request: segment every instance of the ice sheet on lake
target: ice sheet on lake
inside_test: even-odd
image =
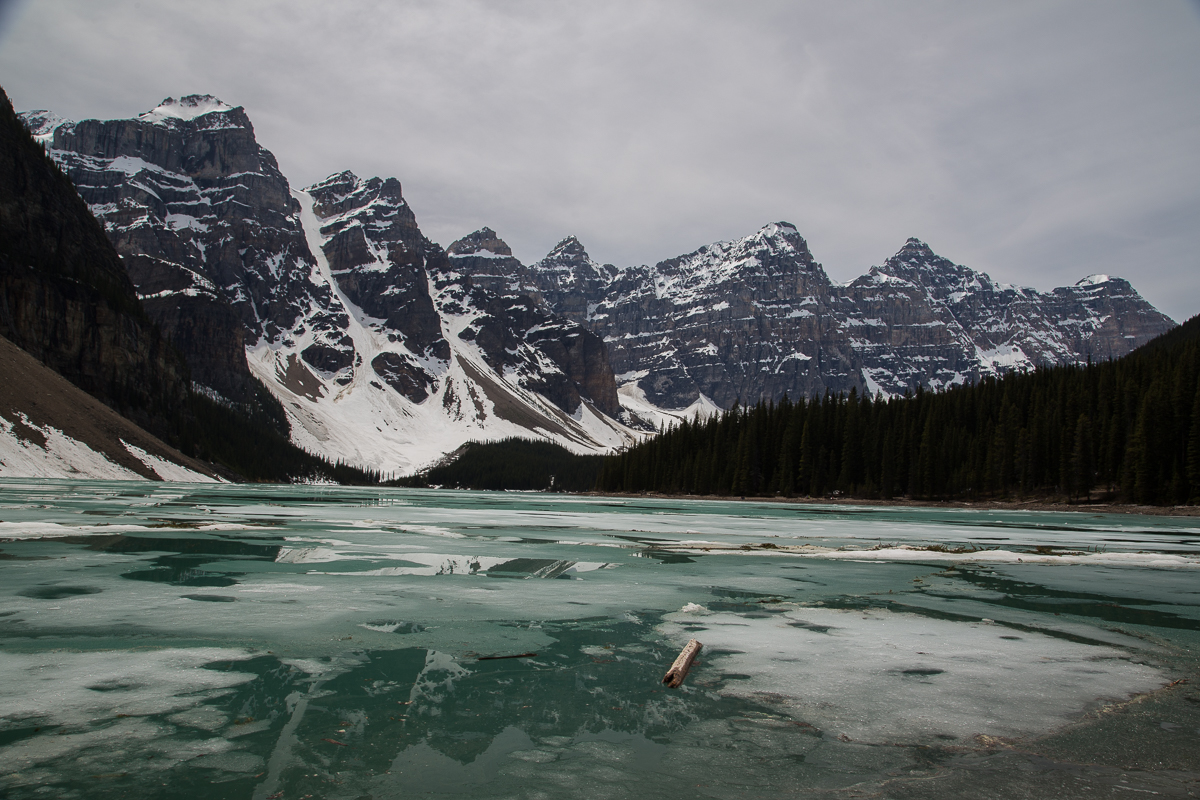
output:
[[[695,679],[713,681],[732,674],[719,691],[762,702],[837,736],[873,743],[931,743],[940,739],[967,740],[977,736],[1016,737],[1048,731],[1073,719],[1099,699],[1124,700],[1132,694],[1155,690],[1170,681],[1158,670],[1132,660],[1124,650],[1074,642],[986,623],[966,623],[880,609],[850,610],[803,608],[761,618],[731,613],[672,613],[659,630],[681,644],[691,638],[703,640],[707,663]]]
[[[6,677],[0,684],[0,730],[38,725],[54,732],[54,736],[23,739],[0,750],[7,771],[27,770],[67,756],[83,764],[104,764],[117,741],[125,753],[153,751],[157,757],[153,769],[165,769],[192,758],[226,752],[232,745],[220,738],[173,742],[169,737],[180,727],[211,732],[229,722],[222,712],[201,705],[256,677],[233,670],[204,669],[214,661],[236,661],[250,657],[243,649],[207,648],[170,648],[135,652],[114,650],[73,652],[60,650],[38,653],[0,653],[0,673]],[[169,722],[158,719],[167,714]]]
[[[822,558],[969,564],[1021,564],[1119,566],[1200,569],[1200,556],[1146,552],[1106,552],[1084,553],[1076,552],[1046,553],[1018,551],[1007,549],[982,550],[965,552],[950,552],[922,547],[898,546],[886,548],[860,550],[856,549],[834,550],[799,554],[804,556]]]
[[[48,725],[81,725],[99,717],[165,714],[190,708],[221,691],[253,679],[253,675],[233,671],[204,669],[205,665],[218,661],[235,661],[250,657],[245,651],[236,648],[173,648],[139,651],[134,658],[129,651],[115,650],[92,652],[0,653],[0,671],[6,678],[0,685],[0,718],[8,722],[33,721]]]
[[[0,768],[0,793],[19,785],[22,800],[86,785],[91,775],[126,772],[148,781],[177,776],[175,788],[256,775],[254,795],[315,793],[299,779],[325,773],[383,797],[412,789],[386,767],[422,772],[431,787],[562,796],[599,783],[632,796],[674,796],[664,768],[761,788],[779,776],[817,782],[906,769],[912,760],[903,747],[863,747],[855,742],[970,745],[973,736],[1035,736],[1058,728],[1100,702],[1117,701],[1194,671],[1200,601],[1194,578],[1200,535],[1194,520],[1084,515],[910,510],[333,487],[171,485],[146,482],[0,482],[0,597],[2,762],[26,764],[17,780]],[[659,682],[679,647],[693,636],[706,645],[681,691],[664,691]],[[228,671],[204,668],[213,659],[235,661]],[[216,649],[186,647],[181,642],[225,643]]]

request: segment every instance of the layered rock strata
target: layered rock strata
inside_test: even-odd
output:
[[[133,286],[119,256],[81,198],[17,118],[6,95],[0,92],[0,333],[42,363],[92,395],[153,431],[164,432],[187,395],[187,368],[177,352],[164,341],[139,304]]]
[[[549,438],[580,452],[601,452],[629,442],[635,434],[608,418],[620,410],[603,340],[585,327],[557,315],[523,293],[474,281],[456,270],[443,249],[423,236],[396,180],[337,174],[303,192],[291,190],[271,153],[258,144],[246,113],[207,95],[171,99],[133,120],[68,122],[43,111],[25,114],[26,124],[70,176],[115,245],[147,311],[187,356],[197,388],[224,402],[243,403],[253,396],[257,377],[284,403],[295,443],[326,456],[386,471],[405,471],[431,463],[468,440],[518,435]]]
[[[675,410],[709,400],[726,409],[734,403],[850,391],[898,395],[918,388],[939,389],[1018,369],[1119,357],[1175,325],[1148,303],[1123,279],[1092,275],[1074,285],[1047,292],[999,283],[985,274],[942,258],[917,239],[909,239],[895,255],[849,284],[832,283],[794,226],[780,221],[732,242],[719,242],[649,267],[618,268],[594,262],[575,238],[564,240],[542,261],[526,266],[510,256],[489,260],[489,280],[507,283],[604,337],[624,397]]]

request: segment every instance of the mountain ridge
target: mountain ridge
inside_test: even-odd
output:
[[[726,409],[735,402],[858,390],[892,396],[920,388],[941,388],[1033,366],[1118,357],[1175,325],[1138,295],[1125,279],[1093,275],[1047,292],[996,282],[988,275],[939,256],[924,241],[912,237],[886,261],[845,284],[831,281],[792,223],[773,222],[740,239],[716,242],[648,267],[600,267],[574,238],[566,260],[560,243],[548,258],[527,266],[514,259],[496,263],[531,294],[558,312],[605,335],[615,371],[657,406],[680,408],[707,396]]]
[[[555,315],[524,295],[474,284],[454,271],[443,248],[423,236],[395,178],[360,178],[345,170],[300,191],[291,187],[272,154],[258,143],[245,111],[208,95],[166,100],[151,111],[129,120],[71,122],[43,111],[26,114],[28,125],[70,176],[122,255],[147,312],[185,350],[198,390],[234,404],[246,403],[257,378],[282,403],[295,443],[329,458],[392,472],[419,468],[471,439],[533,434],[582,452],[602,452],[628,443],[639,435],[610,418],[620,409],[603,342],[594,334]]]
[[[916,238],[883,263],[845,285],[831,281],[794,224],[775,221],[742,238],[714,243],[652,265],[621,267],[594,261],[576,236],[564,237],[541,261],[524,265],[494,229],[483,227],[444,248],[423,236],[398,180],[339,172],[301,191],[291,188],[272,154],[258,143],[245,111],[206,94],[168,100],[132,120],[70,122],[43,110],[22,117],[72,179],[118,248],[149,314],[184,349],[198,387],[233,402],[246,402],[256,376],[282,403],[297,443],[332,458],[388,471],[419,469],[470,440],[533,435],[581,452],[611,452],[685,416],[706,415],[735,403],[855,390],[886,395],[951,386],[1030,366],[1118,356],[1173,325],[1121,279],[1091,277],[1049,292],[1010,286],[940,256]]]

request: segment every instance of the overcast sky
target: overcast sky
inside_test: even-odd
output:
[[[1126,276],[1154,304],[1180,322],[1200,311],[1200,4],[1195,0],[1039,2],[654,2],[474,2],[467,0],[329,2],[0,0],[0,81],[19,111],[45,107],[71,119],[133,117],[170,96],[208,92],[247,110],[261,144],[274,152],[293,187],[304,187],[335,172],[398,177],[425,233],[443,245],[488,224],[527,262],[537,260],[566,234],[578,235],[595,259],[618,264],[651,263],[782,220],[794,222],[835,281],[852,279],[917,235],[943,255],[1008,282],[1050,289],[1098,272]]]

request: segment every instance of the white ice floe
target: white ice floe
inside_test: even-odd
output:
[[[851,549],[827,550],[812,548],[811,552],[796,553],[800,556],[871,561],[913,561],[943,563],[1026,564],[1120,566],[1164,568],[1200,568],[1200,557],[1186,555],[1146,552],[1063,552],[1059,554],[1050,553],[1026,552],[1004,549],[980,550],[964,552],[948,552],[921,547],[900,545],[895,547],[864,550]]]
[[[129,651],[52,651],[37,653],[0,653],[0,671],[6,678],[0,685],[0,726],[60,726],[61,735],[22,740],[0,749],[0,761],[7,765],[6,771],[16,771],[73,753],[104,752],[117,740],[128,750],[157,749],[159,756],[168,755],[157,768],[166,768],[180,761],[229,749],[229,744],[219,739],[191,743],[186,750],[153,744],[174,732],[173,726],[148,719],[168,714],[175,725],[211,730],[220,726],[217,710],[203,710],[202,704],[256,677],[236,670],[205,669],[205,665],[218,661],[239,661],[250,657],[245,651],[231,648],[168,648],[159,650],[139,650],[134,657]],[[113,720],[109,727],[92,729],[91,724]]]
[[[398,553],[388,553],[375,550],[348,550],[340,552],[325,548],[308,548],[298,549],[284,548],[276,559],[277,563],[325,563],[349,560],[358,561],[384,559],[400,560],[409,563],[404,566],[387,566],[369,570],[347,571],[315,571],[311,574],[369,577],[471,575],[486,573],[490,570],[505,572],[504,565],[514,563],[518,574],[525,574],[534,578],[570,576],[615,566],[605,562],[579,562],[568,560],[541,559],[532,564],[523,559],[490,556],[445,554],[406,551]]]
[[[842,610],[802,608],[764,618],[718,612],[698,619],[690,615],[672,614],[659,630],[680,644],[694,637],[704,642],[705,663],[693,679],[706,686],[729,673],[738,677],[721,683],[720,693],[760,702],[833,735],[871,743],[916,743],[950,739],[964,741],[976,736],[1017,737],[1046,732],[1071,720],[1098,699],[1117,701],[1162,687],[1169,680],[1156,668],[1134,662],[1123,649],[1083,644],[994,624],[957,622],[886,610]]]

